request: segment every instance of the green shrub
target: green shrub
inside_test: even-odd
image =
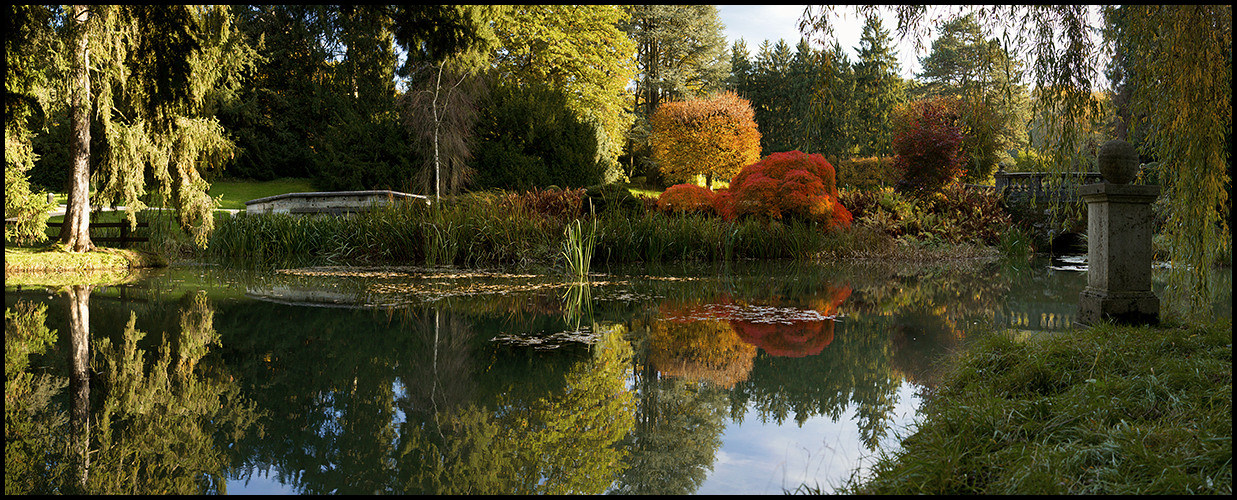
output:
[[[871,227],[897,238],[912,238],[918,241],[934,239],[950,243],[976,242],[988,245],[997,245],[1002,237],[1013,224],[1012,217],[1000,204],[999,195],[993,191],[972,189],[958,184],[953,184],[932,195],[913,196],[892,188],[869,190],[844,190],[840,192],[841,203],[853,209],[855,224]]]
[[[894,159],[890,157],[885,158],[868,157],[864,158],[852,158],[838,162],[836,170],[838,188],[865,189],[871,189],[894,185],[898,179],[897,173],[894,167]]]
[[[595,158],[598,146],[593,127],[567,107],[567,97],[560,91],[544,86],[519,86],[502,83],[494,88],[483,102],[475,128],[478,142],[475,149],[476,187],[522,190],[553,185],[568,187],[581,187],[600,183],[604,170]]]

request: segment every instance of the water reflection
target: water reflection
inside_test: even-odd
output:
[[[99,328],[98,309],[91,301],[93,286],[79,285],[64,287],[65,307],[49,316],[47,302],[19,300],[10,307],[6,292],[6,493],[73,493],[88,494],[155,493],[190,494],[226,491],[226,478],[231,471],[226,443],[216,441],[221,436],[236,438],[245,434],[255,418],[254,405],[239,394],[232,377],[217,365],[206,367],[198,363],[218,341],[211,324],[212,307],[203,294],[195,294],[176,312],[181,327],[166,329],[156,342],[136,327],[137,313],[132,311],[123,327]],[[67,334],[52,350],[45,347],[55,331],[47,328],[46,322],[68,322]],[[54,416],[65,413],[68,421]]]
[[[711,491],[719,464],[745,460],[742,482],[768,484],[784,464],[765,459],[732,439],[735,429],[762,433],[764,441],[795,440],[804,449],[853,441],[856,449],[875,452],[909,417],[896,411],[914,390],[932,387],[944,356],[994,327],[1069,328],[1060,315],[1071,314],[1086,275],[1038,267],[976,264],[973,268],[839,267],[768,263],[748,266],[612,269],[583,286],[569,286],[550,275],[447,270],[317,271],[244,276],[216,270],[170,270],[138,284],[47,292],[6,290],[6,490],[11,492],[180,493],[247,492],[247,483],[269,476],[289,493],[605,493],[678,494]],[[838,436],[804,436],[795,430],[827,428]],[[810,482],[824,484],[842,477],[813,475]],[[844,461],[848,469],[858,463],[839,454],[826,459]]]

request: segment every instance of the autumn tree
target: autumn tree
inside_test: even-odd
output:
[[[1028,141],[1026,125],[1030,103],[1026,87],[1022,83],[1022,64],[997,38],[988,38],[975,15],[971,14],[956,17],[942,25],[939,37],[933,41],[931,52],[921,60],[924,70],[919,76],[927,83],[920,88],[918,97],[946,96],[958,99],[962,105],[961,112],[964,140],[963,148],[968,158],[967,181],[980,182],[988,178],[999,162],[1010,160],[1007,150],[1025,147]]]
[[[680,182],[693,180],[698,175],[705,177],[706,185],[710,187],[715,178],[730,178],[744,166],[757,161],[760,156],[760,134],[757,129],[750,103],[731,92],[722,92],[711,98],[662,103],[651,119],[652,131],[653,155],[667,179]]]
[[[642,176],[656,178],[658,174],[655,163],[648,160],[651,153],[648,134],[648,122],[660,104],[665,101],[696,98],[725,89],[730,70],[726,43],[715,5],[633,5],[624,7],[630,18],[620,25],[635,44],[635,76],[630,108],[635,120],[625,145],[626,164],[625,172],[628,177]]]
[[[916,194],[927,194],[936,193],[965,174],[965,154],[962,150],[963,140],[957,102],[946,97],[932,100],[913,102],[901,108],[893,148],[895,153],[894,168],[901,176],[898,188]]]
[[[1131,108],[1145,111],[1148,140],[1141,145],[1140,154],[1160,160],[1165,197],[1173,215],[1164,227],[1171,265],[1168,290],[1171,301],[1185,299],[1183,312],[1200,311],[1216,285],[1209,273],[1219,254],[1231,250],[1228,187],[1231,183],[1230,150],[1232,99],[1231,69],[1232,5],[1152,5],[1127,7],[1120,30],[1105,30],[1109,36],[1099,45],[1089,35],[1102,27],[1093,25],[1086,5],[1034,6],[997,6],[978,9],[983,16],[1001,21],[1010,28],[1004,38],[1029,61],[1034,86],[1058,90],[1034,105],[1060,124],[1058,139],[1053,141],[1051,168],[1060,176],[1073,165],[1067,159],[1080,157],[1076,150],[1078,127],[1073,124],[1101,106],[1092,92],[1099,74],[1103,52],[1114,49],[1135,55],[1127,73],[1137,84],[1130,101]],[[928,25],[927,6],[898,6],[899,34],[919,38]],[[806,8],[800,23],[801,29],[817,33],[828,33],[832,6]]]

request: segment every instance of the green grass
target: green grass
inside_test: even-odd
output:
[[[628,190],[635,196],[640,196],[656,198],[660,197],[663,190],[657,190],[641,188],[633,187],[628,187]]]
[[[1018,340],[1009,335],[993,334],[964,351],[926,402],[915,432],[902,440],[902,450],[879,456],[869,477],[852,477],[838,492],[850,494],[1116,494],[1232,494],[1232,325],[1230,319],[1206,325],[1143,327],[1101,325],[1047,337]]]
[[[99,248],[94,251],[81,253],[67,252],[54,243],[33,247],[21,247],[5,244],[5,280],[8,285],[15,279],[17,283],[52,282],[63,279],[70,281],[81,278],[65,276],[64,272],[85,272],[101,270],[122,270],[151,267],[162,267],[167,265],[167,260],[156,254],[147,251],[127,249]],[[23,274],[18,277],[15,273]]]
[[[221,199],[220,209],[244,209],[246,201],[254,199],[286,193],[301,192],[313,192],[318,190],[312,187],[308,179],[287,178],[261,182],[257,181],[217,180],[212,182],[208,194],[213,198]]]
[[[295,178],[286,178],[267,181],[225,180],[212,181],[208,193],[213,198],[221,198],[221,209],[245,209],[245,201],[280,194],[296,192],[313,192],[318,190],[312,187],[309,179]],[[63,205],[67,204],[67,193],[54,193],[56,204]]]

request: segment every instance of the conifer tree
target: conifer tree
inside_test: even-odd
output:
[[[69,146],[72,165],[68,206],[59,241],[72,251],[82,252],[94,248],[88,233],[90,205],[124,205],[129,224],[136,224],[136,214],[150,204],[174,207],[180,227],[191,234],[198,245],[204,246],[213,225],[214,202],[207,194],[206,170],[220,168],[231,157],[233,145],[214,115],[240,84],[240,71],[252,65],[255,54],[233,27],[227,7],[204,8],[183,6],[129,5],[121,6],[73,6],[67,34],[73,76],[68,83],[69,105],[73,131]],[[90,131],[96,118],[101,148],[92,153]],[[94,200],[88,197],[92,177],[96,182]]]
[[[890,156],[892,149],[892,118],[895,107],[905,100],[898,64],[892,45],[892,38],[889,32],[883,28],[879,17],[868,15],[857,50],[858,58],[854,66],[855,92],[853,122],[856,128],[856,140],[859,156]]]

